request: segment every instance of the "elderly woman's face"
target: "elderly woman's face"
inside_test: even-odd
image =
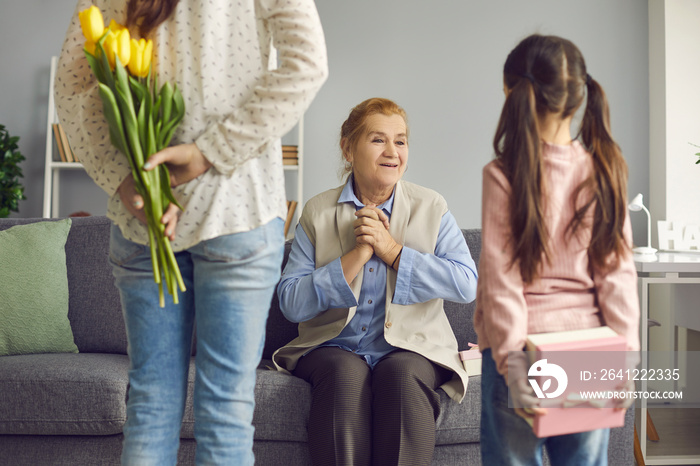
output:
[[[404,120],[401,116],[396,114],[389,116],[381,114],[373,114],[368,117],[366,121],[367,132],[359,139],[355,148],[347,156],[353,167],[353,172],[356,182],[364,185],[372,189],[382,190],[394,186],[405,172],[408,155],[407,127]]]

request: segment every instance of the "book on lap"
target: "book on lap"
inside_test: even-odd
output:
[[[469,350],[460,351],[459,355],[462,362],[465,370],[470,377],[472,376],[481,375],[482,359],[482,355],[477,345],[473,345]]]

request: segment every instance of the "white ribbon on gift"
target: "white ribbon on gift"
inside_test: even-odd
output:
[[[598,393],[603,395],[607,394],[607,391],[603,391],[599,392],[588,392],[592,396],[589,398],[582,397],[579,393],[571,392],[563,400],[559,399],[553,400],[543,400],[540,405],[540,407],[545,408],[549,407],[554,408],[562,407],[563,408],[582,407],[587,404],[594,408],[605,408],[606,403],[612,398],[602,397],[594,397]]]

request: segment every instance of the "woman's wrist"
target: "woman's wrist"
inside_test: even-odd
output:
[[[366,244],[356,244],[355,249],[357,251],[358,255],[363,263],[363,264],[369,261],[374,253],[374,249],[370,245]]]
[[[396,256],[394,260],[391,264],[391,268],[399,269],[398,268],[398,264],[400,256],[403,251],[403,247],[401,247],[401,248]]]
[[[353,249],[340,258],[344,277],[349,285],[355,278],[364,265],[370,260],[373,254],[373,249],[368,245],[357,244]]]
[[[400,261],[400,257],[403,247],[403,246],[395,242],[392,247],[388,249],[388,252],[384,254],[381,258],[387,265],[388,267],[392,268],[396,268]]]

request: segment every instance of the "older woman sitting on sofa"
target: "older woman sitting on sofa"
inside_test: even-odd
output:
[[[389,99],[372,98],[355,107],[342,127],[340,144],[349,176],[345,184],[316,196],[306,204],[278,290],[282,312],[290,321],[299,322],[299,337],[277,351],[273,357],[276,367],[308,381],[312,387],[312,402],[308,431],[310,451],[314,464],[380,465],[403,464],[430,464],[435,443],[435,423],[440,409],[438,387],[459,403],[465,395],[468,377],[459,360],[457,343],[443,309],[443,299],[466,303],[475,299],[477,271],[462,234],[444,199],[436,192],[401,180],[408,161],[408,131],[405,111]]]

